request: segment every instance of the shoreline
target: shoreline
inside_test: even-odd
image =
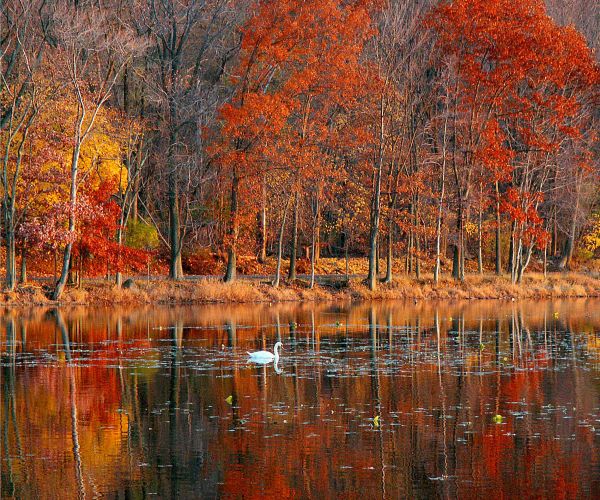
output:
[[[328,301],[333,302],[348,301],[352,302],[394,300],[434,301],[445,300],[492,300],[594,298],[600,297],[600,276],[582,273],[552,273],[545,277],[541,274],[531,274],[523,277],[522,283],[513,285],[508,276],[484,275],[469,275],[461,282],[448,277],[441,278],[437,286],[430,275],[419,279],[398,276],[391,284],[380,283],[377,290],[369,291],[362,279],[356,278],[327,285],[319,285],[311,290],[303,279],[283,284],[278,288],[273,288],[267,281],[267,276],[263,282],[242,280],[227,284],[215,279],[200,279],[196,281],[171,281],[164,279],[137,282],[132,289],[118,288],[110,282],[96,282],[84,283],[80,288],[68,287],[60,301],[53,301],[47,298],[47,287],[33,283],[19,286],[14,292],[3,292],[0,296],[0,306],[60,306],[79,305],[100,306],[123,305],[171,305],[268,303]]]

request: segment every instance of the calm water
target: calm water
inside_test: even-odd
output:
[[[479,302],[433,305],[394,304],[360,305],[267,305],[124,309],[6,310],[1,312],[2,497],[24,498],[147,498],[400,498],[474,498],[591,498],[600,496],[600,300],[551,302]],[[272,347],[279,338],[285,345],[278,367],[248,365],[246,351]]]

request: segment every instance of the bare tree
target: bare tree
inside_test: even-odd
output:
[[[75,233],[77,219],[77,204],[79,181],[79,161],[82,146],[93,132],[99,114],[111,96],[111,92],[122,70],[141,45],[133,33],[112,16],[110,10],[99,7],[95,4],[72,4],[64,2],[56,11],[55,16],[54,30],[57,46],[55,61],[57,71],[64,80],[69,93],[74,99],[76,105],[72,126],[72,151],[70,163],[70,180],[68,230],[72,238]],[[59,300],[66,284],[71,263],[72,239],[65,246],[61,274],[52,296],[53,300]]]

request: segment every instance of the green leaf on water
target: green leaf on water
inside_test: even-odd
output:
[[[233,399],[232,395],[230,395],[224,400],[230,405],[231,405],[233,401]]]
[[[378,415],[374,417],[373,422],[374,427],[377,428],[380,426],[380,418]]]
[[[493,421],[494,423],[499,424],[503,422],[503,418],[502,415],[496,414],[495,416],[494,414]]]

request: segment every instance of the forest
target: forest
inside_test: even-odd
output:
[[[6,290],[11,291],[30,276],[55,278],[51,297],[58,301],[68,283],[81,277],[112,276],[119,286],[125,274],[166,274],[175,281],[187,274],[221,275],[226,283],[268,268],[275,287],[307,274],[313,287],[319,258],[364,259],[371,291],[401,273],[418,278],[428,272],[436,284],[443,274],[462,281],[468,273],[496,273],[517,284],[528,270],[559,271],[600,266],[600,216],[598,8],[594,0],[195,0],[2,0],[0,30],[1,231]]]

